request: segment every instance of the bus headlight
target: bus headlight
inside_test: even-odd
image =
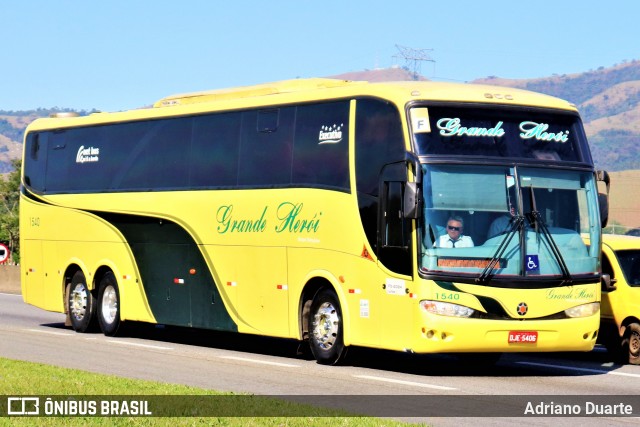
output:
[[[570,308],[565,310],[565,314],[569,317],[574,318],[587,317],[591,316],[595,314],[599,311],[600,305],[599,301],[593,303],[589,303]]]
[[[456,304],[449,303],[440,301],[424,300],[420,302],[420,306],[425,310],[430,313],[446,316],[463,317],[470,317],[474,312],[474,310],[468,307]]]

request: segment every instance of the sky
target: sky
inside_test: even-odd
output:
[[[433,80],[463,82],[489,76],[509,78],[533,78],[584,72],[640,58],[640,0],[589,2],[582,0],[538,0],[530,3],[511,0],[400,0],[392,1],[352,0],[266,0],[126,0],[92,1],[0,0],[0,110],[24,110],[55,107],[87,110],[118,111],[141,107],[172,94],[257,84],[288,79],[331,76],[348,72],[407,65],[397,46],[418,50],[431,60],[419,62],[421,75]]]

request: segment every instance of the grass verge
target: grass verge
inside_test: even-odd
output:
[[[192,416],[194,408],[177,409],[185,416],[175,417],[105,417],[101,416],[79,417],[7,417],[7,401],[0,403],[0,407],[5,408],[0,418],[0,425],[21,426],[77,426],[82,425],[103,426],[198,426],[202,425],[235,426],[285,426],[289,427],[316,426],[345,426],[353,427],[386,426],[402,426],[407,424],[391,420],[368,417],[355,417],[343,412],[294,403],[274,398],[224,393],[181,385],[131,379],[39,364],[0,358],[0,394],[7,396],[81,396],[88,399],[92,396],[193,396],[194,401],[199,401],[198,396],[221,396],[216,402],[230,405],[237,404],[236,398],[242,399],[243,405],[250,404],[256,409],[249,412],[273,414],[274,413],[297,414],[294,416],[271,417],[248,416],[236,417],[232,416],[216,417]],[[233,408],[224,408],[221,412],[225,414],[232,413]],[[202,410],[206,413],[207,408],[198,407],[195,411]],[[184,398],[179,401],[184,405]],[[176,408],[171,409],[175,414]]]

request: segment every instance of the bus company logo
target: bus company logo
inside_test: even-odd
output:
[[[592,291],[583,289],[577,289],[572,287],[567,290],[553,289],[549,289],[546,293],[546,298],[553,300],[564,300],[568,301],[579,300],[594,301],[597,295]]]
[[[303,203],[281,202],[272,214],[269,206],[265,206],[260,216],[244,217],[236,218],[233,213],[234,205],[225,205],[219,207],[216,214],[217,230],[218,234],[235,233],[263,233],[269,229],[279,233],[284,233],[286,232],[300,234],[305,233],[313,234],[317,233],[320,227],[322,211],[315,212],[311,217],[311,213],[303,212]],[[273,220],[277,224],[267,227]],[[319,240],[313,242],[318,244]]]
[[[342,130],[344,124],[338,125],[334,124],[331,126],[322,126],[319,135],[319,144],[336,144],[342,141],[343,137]]]
[[[517,311],[518,315],[523,316],[528,312],[528,307],[526,303],[524,302],[520,302],[517,308]]]
[[[524,121],[526,122],[521,122],[519,127],[522,132],[519,136],[523,139],[534,139],[546,142],[555,142],[564,143],[568,142],[570,132],[567,130],[556,132],[547,132],[550,126],[545,123],[538,123],[530,121]]]
[[[99,162],[99,148],[93,147],[88,147],[80,146],[77,153],[76,159],[76,163]]]
[[[437,126],[440,131],[440,135],[447,137],[463,136],[478,137],[495,137],[499,138],[505,135],[505,130],[501,128],[504,122],[500,121],[492,128],[474,127],[468,127],[462,126],[460,118],[442,118],[437,121]]]

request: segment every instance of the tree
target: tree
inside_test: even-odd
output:
[[[21,169],[21,160],[17,159],[12,161],[13,170],[2,179],[0,181],[0,240],[7,243],[10,251],[10,258],[8,262],[19,263],[19,207],[20,191]]]

